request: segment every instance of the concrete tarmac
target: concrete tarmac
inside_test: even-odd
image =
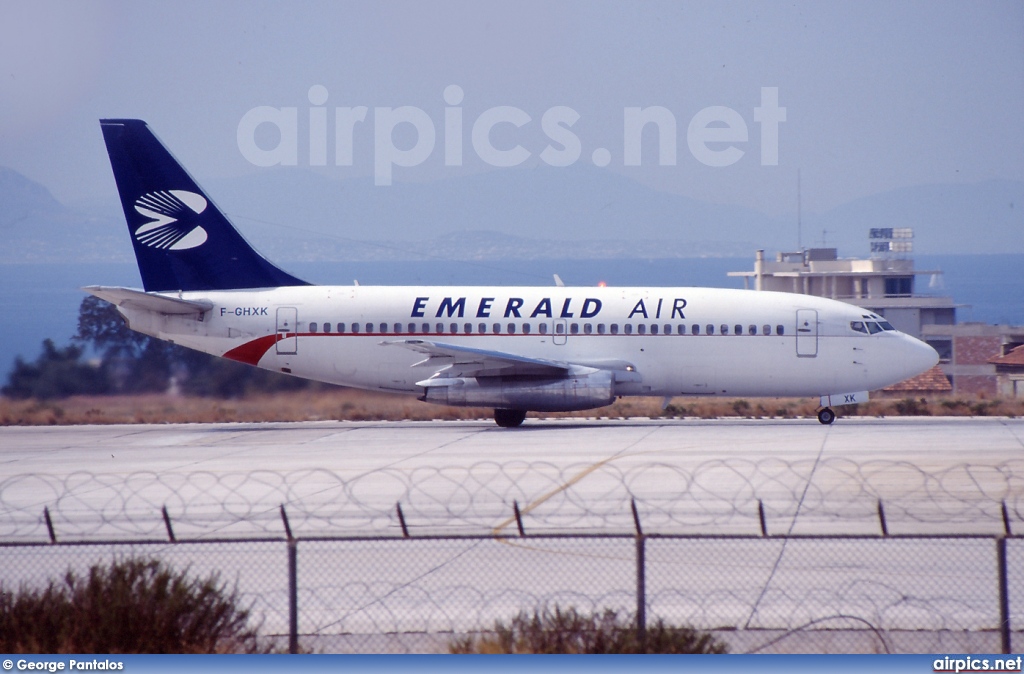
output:
[[[0,539],[42,536],[40,513],[45,505],[70,536],[103,535],[89,520],[111,522],[119,517],[159,523],[163,505],[191,536],[206,536],[278,531],[280,504],[297,514],[310,533],[398,533],[395,505],[400,503],[410,526],[422,532],[489,533],[514,527],[513,500],[534,532],[572,530],[631,531],[631,498],[650,529],[672,533],[758,532],[757,503],[764,503],[770,533],[836,532],[869,534],[878,530],[877,501],[881,499],[897,532],[988,532],[1002,528],[1000,502],[1007,501],[1013,521],[1024,518],[1015,508],[1024,491],[1024,419],[980,418],[842,418],[829,427],[812,420],[529,420],[521,429],[503,430],[488,422],[337,422],[0,428]],[[209,524],[188,530],[190,519],[209,519],[228,512],[223,528]],[[142,533],[159,527],[119,528],[118,534]]]
[[[282,504],[299,543],[299,600],[302,643],[316,649],[344,651],[444,650],[450,635],[485,627],[522,609],[550,605],[632,612],[636,601],[637,545],[632,538],[556,538],[530,534],[634,532],[632,501],[646,534],[646,602],[649,616],[721,632],[735,650],[992,652],[998,648],[998,604],[994,538],[884,538],[879,501],[889,533],[1000,534],[1004,502],[1011,526],[1024,532],[1024,420],[997,418],[849,418],[824,428],[814,420],[531,420],[521,429],[503,430],[488,422],[355,422],[0,428],[0,584],[44,581],[120,554],[147,554],[201,574],[216,572],[233,581],[269,635],[288,629],[288,595]],[[1024,538],[1008,542],[1010,597],[1024,595]],[[59,542],[122,540],[132,545],[6,546],[50,540],[42,509],[47,508]],[[865,538],[772,539],[772,535],[791,534],[867,534]],[[179,543],[170,544],[161,511],[165,506]],[[404,541],[396,505],[400,504],[413,541]],[[269,542],[208,542],[253,536],[276,539]],[[1012,602],[1012,625],[1023,624],[1024,608]],[[759,506],[764,508],[768,540],[761,537]],[[481,534],[481,538],[430,538],[448,534]],[[656,534],[710,534],[701,538],[660,537]],[[514,503],[528,537],[519,539]]]

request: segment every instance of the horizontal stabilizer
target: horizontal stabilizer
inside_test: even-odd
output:
[[[213,304],[205,300],[186,300],[170,296],[146,292],[136,289],[120,287],[92,286],[86,286],[81,289],[119,307],[143,310],[162,314],[175,315],[192,315],[205,313],[213,308]]]

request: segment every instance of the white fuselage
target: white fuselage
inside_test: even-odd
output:
[[[636,372],[634,379],[616,384],[615,395],[817,396],[878,389],[922,372],[938,361],[933,349],[909,336],[890,329],[872,332],[854,330],[851,324],[884,321],[867,310],[836,301],[798,294],[703,288],[520,287],[411,287],[313,286],[269,289],[174,293],[171,297],[212,302],[213,309],[198,316],[168,315],[121,307],[132,329],[201,351],[309,379],[366,389],[415,394],[424,392],[419,383],[443,371],[444,364],[393,343],[405,340],[423,340],[555,362]]]

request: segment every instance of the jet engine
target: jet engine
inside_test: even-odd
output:
[[[443,405],[485,407],[537,411],[569,411],[599,408],[610,404],[615,400],[614,388],[615,376],[612,371],[598,370],[588,374],[572,375],[563,378],[541,377],[486,377],[442,378],[429,381],[420,400]]]

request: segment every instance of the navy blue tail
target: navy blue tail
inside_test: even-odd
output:
[[[173,291],[218,290],[309,285],[271,264],[250,246],[142,120],[108,119],[100,122],[145,290],[150,291]]]

